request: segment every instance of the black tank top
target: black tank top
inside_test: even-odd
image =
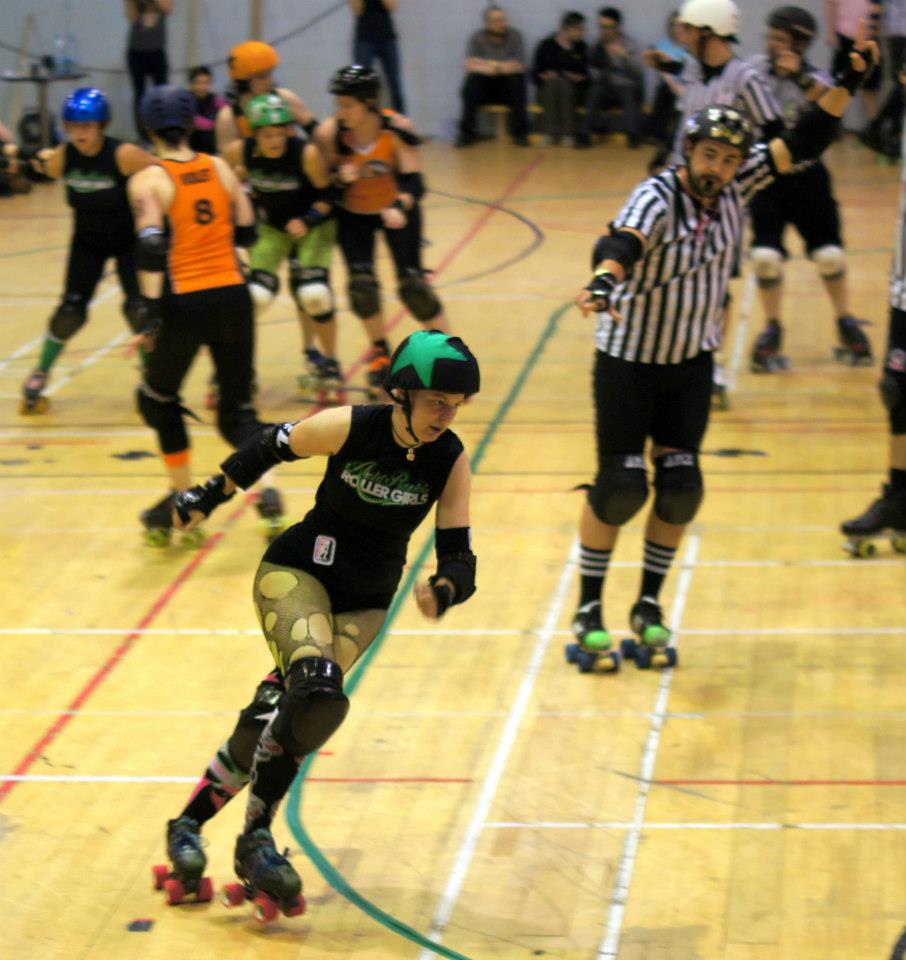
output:
[[[121,141],[106,136],[100,151],[96,156],[85,156],[70,143],[66,143],[63,175],[68,203],[75,211],[75,228],[77,234],[107,239],[133,233],[133,219],[126,191],[127,177],[118,169],[115,154]]]
[[[385,596],[387,605],[402,576],[409,539],[441,495],[463,446],[457,435],[448,430],[437,439],[416,449],[414,462],[406,459],[406,451],[394,441],[391,423],[392,405],[353,406],[350,434],[342,448],[328,459],[326,472],[316,494],[315,505],[302,521],[289,529],[269,547],[264,560],[305,570],[320,581],[332,597],[334,590],[345,598],[351,595],[366,598]],[[345,610],[377,605],[364,601],[358,607],[343,603]]]
[[[253,188],[255,204],[265,223],[282,230],[288,221],[307,213],[316,197],[317,191],[302,168],[302,156],[306,143],[300,138],[291,135],[287,143],[287,148],[282,156],[277,158],[267,158],[258,154],[255,138],[247,138],[244,143],[243,164],[248,172],[249,182]]]

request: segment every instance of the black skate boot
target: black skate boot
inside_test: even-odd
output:
[[[339,363],[336,359],[325,356],[318,372],[318,402],[322,405],[337,405],[346,403],[346,393],[344,380]]]
[[[875,556],[877,551],[874,540],[888,538],[894,551],[898,553],[906,553],[906,490],[894,490],[886,483],[882,488],[882,496],[871,503],[864,513],[856,518],[841,523],[841,531],[848,539],[843,548],[855,557],[866,558]]]
[[[281,494],[276,488],[269,487],[261,490],[256,504],[256,508],[261,518],[261,525],[266,538],[270,542],[277,538],[288,526]]]
[[[44,394],[49,376],[48,371],[38,368],[31,373],[24,383],[22,389],[23,396],[20,405],[20,414],[25,415],[41,414],[47,411],[49,404],[49,400]]]
[[[390,358],[387,352],[382,347],[374,346],[370,352],[368,361],[367,386],[369,397],[373,400],[387,399],[387,395],[383,388],[389,370]]]
[[[172,517],[174,494],[170,493],[151,507],[143,511],[140,515],[140,519],[145,529],[144,534],[146,544],[153,547],[164,547],[170,544],[173,531],[173,517]],[[191,548],[200,546],[205,541],[205,535],[201,527],[196,527],[192,530],[181,534],[181,542],[183,546]]]
[[[639,669],[646,669],[652,666],[665,667],[675,667],[678,661],[676,649],[669,644],[673,632],[663,623],[663,613],[659,604],[653,597],[643,596],[635,603],[630,612],[630,625],[638,640],[626,639],[620,644],[624,659],[634,659]]]
[[[585,673],[596,671],[607,672],[617,672],[620,666],[620,657],[618,652],[611,649],[613,642],[611,634],[603,626],[601,614],[601,605],[599,601],[591,601],[578,608],[572,621],[571,628],[577,642],[567,644],[565,648],[566,662],[577,664],[579,671]]]
[[[304,368],[297,380],[298,385],[303,396],[308,399],[316,399],[321,379],[321,370],[326,358],[316,347],[305,348],[304,357]]]
[[[834,348],[835,359],[851,366],[869,366],[873,364],[873,359],[870,342],[861,327],[866,325],[867,321],[857,319],[848,314],[838,318],[837,323],[840,345]]]
[[[304,913],[306,905],[302,890],[302,880],[285,856],[277,852],[271,832],[263,827],[248,833],[241,834],[236,841],[234,869],[242,883],[225,885],[223,892],[223,899],[227,906],[238,906],[246,900],[252,900],[255,905],[255,919],[262,924],[266,924],[276,918],[279,910],[287,916],[296,916]]]
[[[203,876],[208,861],[203,851],[199,825],[195,820],[185,816],[176,819],[168,821],[166,833],[167,853],[173,867],[157,864],[152,871],[155,889],[165,889],[168,904],[175,905],[183,902],[189,894],[198,902],[211,901],[213,894],[213,884],[210,878]]]
[[[783,335],[783,328],[778,320],[773,319],[768,321],[767,325],[757,338],[753,347],[750,365],[751,373],[772,373],[788,368],[788,359],[781,354]]]

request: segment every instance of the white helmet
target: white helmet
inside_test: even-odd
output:
[[[731,0],[686,0],[679,12],[679,18],[680,22],[699,28],[708,28],[718,37],[729,39],[737,39],[740,22],[740,12],[736,3]]]

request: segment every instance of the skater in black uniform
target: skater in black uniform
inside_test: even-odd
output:
[[[415,598],[421,612],[430,619],[442,616],[449,606],[466,601],[475,590],[476,559],[471,549],[469,521],[470,466],[459,438],[449,429],[461,404],[480,389],[479,363],[461,340],[436,331],[418,331],[402,342],[393,357],[386,385],[394,404],[334,408],[302,421],[266,427],[222,464],[223,473],[176,499],[180,519],[193,524],[277,463],[317,455],[329,457],[313,510],[270,545],[256,573],[254,591],[256,611],[277,669],[259,687],[254,700],[241,714],[236,729],[212,761],[181,817],[168,823],[166,842],[180,888],[197,885],[205,866],[198,829],[252,778],[245,827],[236,844],[235,869],[250,893],[266,895],[289,910],[300,913],[301,880],[277,849],[270,829],[277,806],[289,788],[303,758],[322,747],[341,724],[349,707],[342,679],[379,633],[401,577],[411,534],[435,505],[437,573],[416,587]],[[242,892],[226,891],[241,900]]]
[[[602,593],[611,555],[621,528],[643,507],[649,495],[644,448],[649,437],[654,468],[654,502],[646,523],[643,573],[638,600],[630,612],[630,623],[639,640],[623,649],[642,666],[677,662],[657,597],[688,524],[693,520],[705,496],[697,454],[708,423],[713,350],[717,347],[726,292],[743,240],[746,205],[757,192],[802,161],[814,159],[834,140],[841,115],[865,74],[866,60],[855,54],[849,71],[789,130],[767,143],[752,145],[754,134],[747,117],[734,107],[706,107],[686,124],[685,162],[641,183],[593,250],[594,278],[576,299],[583,313],[598,313],[594,386],[599,466],[580,519],[581,594],[572,627],[579,645],[567,649],[567,655],[583,669],[616,669],[620,663],[603,620]],[[856,49],[877,52],[875,45],[862,39]]]
[[[788,225],[794,226],[804,242],[808,257],[815,264],[833,308],[840,345],[835,355],[853,365],[869,365],[872,361],[871,348],[860,321],[850,313],[846,258],[837,202],[833,194],[831,174],[821,160],[806,168],[776,181],[755,197],[751,205],[753,237],[750,255],[767,324],[754,343],[751,356],[752,372],[774,372],[787,364],[782,352],[781,306],[783,283],[783,263],[787,256],[783,235]],[[791,127],[800,113],[818,98],[834,82],[828,75],[809,64],[805,56],[818,28],[810,12],[794,5],[776,8],[766,19],[767,54],[754,56],[747,61],[760,73],[782,108],[786,126]]]
[[[67,202],[74,214],[63,298],[51,316],[37,366],[23,384],[22,414],[41,413],[47,408],[46,389],[51,369],[68,342],[87,322],[89,304],[101,279],[106,262],[113,257],[123,295],[122,312],[133,333],[140,333],[146,323],[137,279],[134,250],[134,223],[126,192],[127,177],[156,162],[152,155],[132,144],[122,142],[104,133],[111,116],[108,98],[97,88],[85,87],[74,90],[64,102],[63,119],[69,142],[38,151],[35,164],[40,173],[65,182]]]

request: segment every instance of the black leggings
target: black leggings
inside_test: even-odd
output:
[[[167,83],[169,74],[167,55],[165,50],[149,51],[131,50],[127,51],[127,65],[133,88],[133,111],[136,130],[140,137],[144,135],[139,113],[140,101],[146,90],[146,81],[150,77],[155,87]]]
[[[103,244],[92,242],[76,235],[71,242],[66,271],[65,294],[78,294],[87,306],[94,295],[108,259],[114,258],[120,285],[126,297],[138,297],[139,291],[134,252],[134,236],[130,233],[122,243],[114,244],[107,243]]]
[[[406,225],[399,229],[386,229],[379,214],[356,214],[340,208],[338,216],[338,239],[348,269],[367,265],[374,269],[375,241],[378,231],[382,231],[394,262],[397,278],[401,279],[409,270],[422,270],[421,257],[422,224],[420,206],[416,204],[411,210],[406,211]]]

